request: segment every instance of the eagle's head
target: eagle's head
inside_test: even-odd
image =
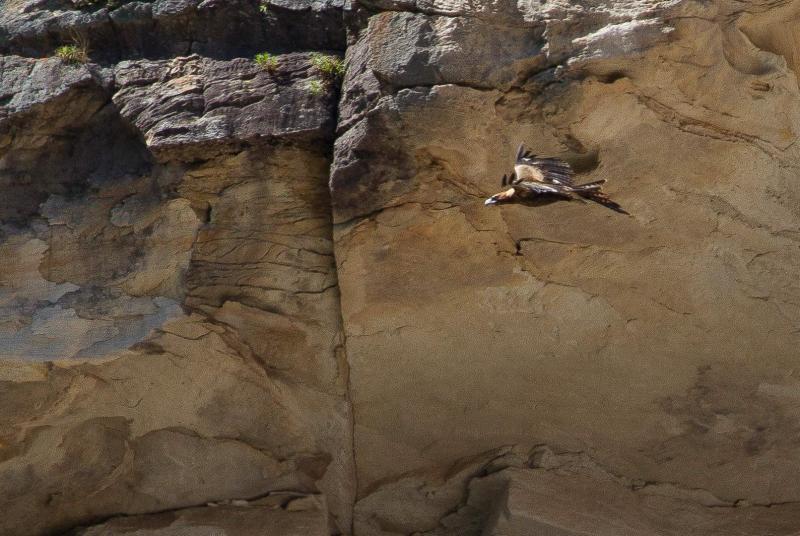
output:
[[[487,205],[491,205],[508,201],[512,199],[517,191],[512,187],[504,191],[493,195],[487,199],[484,204]]]

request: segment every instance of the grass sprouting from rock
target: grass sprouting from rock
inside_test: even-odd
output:
[[[325,85],[319,80],[314,79],[310,81],[307,86],[308,92],[315,96],[319,96],[322,95],[325,89]]]
[[[343,60],[337,56],[318,53],[311,53],[310,63],[324,75],[329,78],[338,78],[344,75],[345,71],[345,64]]]
[[[255,63],[264,69],[271,72],[276,70],[278,66],[278,59],[273,55],[267,52],[263,52],[256,55],[254,59]]]
[[[88,51],[82,46],[75,44],[71,44],[69,45],[64,45],[56,49],[55,55],[66,63],[75,64],[86,63],[88,60]]]

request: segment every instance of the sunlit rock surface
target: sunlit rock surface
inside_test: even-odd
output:
[[[0,442],[0,533],[15,536],[62,534],[135,536],[355,534],[360,536],[795,535],[800,531],[800,240],[799,2],[582,1],[492,2],[373,0],[359,4],[332,2],[175,0],[104,2],[82,8],[70,0],[0,0]],[[581,182],[607,178],[606,190],[631,216],[590,203],[561,202],[485,207],[522,141],[535,152],[571,161]],[[88,37],[90,63],[69,64],[54,56],[55,47]],[[346,56],[347,72],[341,80],[314,67],[313,52]],[[276,54],[276,69],[259,68],[252,57],[263,50]]]
[[[350,415],[327,182],[335,114],[335,86],[316,96],[305,87],[317,76],[306,52],[281,55],[279,68],[269,73],[248,59],[218,60],[200,56],[81,65],[10,55],[3,57],[1,147],[3,284],[0,296],[1,414],[0,500],[3,504],[2,534],[52,534],[109,517],[190,508],[212,501],[257,498],[276,491],[323,494],[328,506],[321,513],[324,531],[349,531],[354,491]],[[52,16],[92,17],[98,13],[69,11]],[[50,16],[29,6],[18,13]],[[232,524],[226,534],[246,534]]]

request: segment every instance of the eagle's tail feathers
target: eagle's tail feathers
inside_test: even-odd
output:
[[[608,195],[596,189],[589,189],[591,190],[579,191],[575,193],[586,199],[593,201],[619,213],[630,215],[630,213],[628,212],[617,203],[609,198]]]

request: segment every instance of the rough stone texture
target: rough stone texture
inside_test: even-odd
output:
[[[245,143],[257,141],[316,142],[330,135],[334,127],[334,105],[331,92],[318,97],[307,90],[308,83],[316,77],[307,54],[288,54],[280,57],[278,67],[271,73],[248,60],[214,61],[192,56],[165,62],[123,62],[115,69],[115,78],[119,88],[112,99],[123,118],[131,123],[141,132],[148,147],[157,158],[190,160],[198,158],[208,159],[214,151],[235,152]]]
[[[306,86],[315,76],[305,54],[281,55],[279,70],[268,74],[248,60],[219,61],[190,57],[154,62],[125,62],[112,72],[92,66],[64,66],[60,61],[4,57],[3,83],[5,98],[0,126],[3,154],[0,164],[7,195],[1,206],[3,267],[0,387],[0,501],[3,505],[2,534],[49,534],[111,515],[156,512],[225,499],[248,499],[278,490],[325,494],[330,510],[330,530],[349,531],[353,490],[350,422],[332,241],[327,178],[335,99],[332,85],[323,95],[311,95]]]
[[[415,13],[376,13],[347,54],[352,64],[345,81],[332,178],[336,251],[351,379],[359,496],[356,508],[356,533],[384,535],[443,530],[464,489],[441,477],[477,454],[505,445],[544,445],[585,454],[613,475],[707,495],[730,509],[697,508],[680,517],[667,505],[653,507],[657,521],[631,526],[630,534],[688,534],[698,525],[708,534],[763,534],[758,523],[784,535],[800,530],[797,381],[800,291],[792,275],[800,257],[798,242],[798,82],[792,65],[798,50],[778,28],[798,17],[800,5],[668,2],[529,3],[505,18],[506,3],[401,5]],[[573,161],[585,180],[609,178],[608,192],[633,214],[629,219],[595,205],[561,203],[485,209],[481,200],[494,192],[520,141],[540,153],[560,154]],[[614,529],[578,523],[582,515],[624,520],[641,516],[634,503],[623,516],[614,504],[630,501],[588,482],[561,491],[563,510],[538,518],[539,492],[508,491],[509,520],[484,521],[452,534],[611,534]],[[598,501],[594,515],[583,502],[576,512],[570,497],[583,487]],[[547,490],[550,483],[534,479],[520,486]],[[737,517],[764,516],[751,525]]]
[[[222,59],[249,56],[263,50],[284,52],[308,49],[326,49],[341,50],[345,48],[345,32],[341,1],[282,0],[262,2],[269,7],[266,14],[259,10],[260,1],[253,0],[118,0],[118,7],[109,8],[104,0],[98,1],[94,7],[77,8],[71,0],[0,0],[0,52],[39,57],[51,54],[60,45],[71,43],[79,36],[88,41],[90,54],[95,61],[112,62],[127,58],[168,58],[196,53]]]
[[[221,504],[212,503],[208,506],[151,515],[118,518],[102,524],[75,532],[74,536],[261,536],[327,536],[329,533],[324,502],[315,496],[305,496],[274,494],[264,499],[252,502],[244,501],[231,501]]]
[[[270,2],[263,14],[257,1],[161,0],[77,9],[69,0],[0,0],[0,254],[0,506],[0,533],[12,535],[96,534],[179,535],[321,534],[462,536],[599,535],[795,536],[800,530],[800,290],[795,275],[800,259],[798,23],[800,3],[663,0],[492,2],[370,0],[359,7],[332,2]],[[609,179],[608,192],[633,214],[631,218],[592,204],[542,201],[538,206],[483,207],[520,144],[570,160],[582,180]],[[76,31],[90,34],[92,63],[76,67],[47,56]],[[345,49],[349,68],[341,86],[310,65],[310,51]],[[248,58],[261,49],[282,53],[275,71],[260,69]]]
[[[800,513],[793,505],[774,505],[767,508],[722,502],[704,490],[687,490],[674,485],[635,481],[609,472],[583,453],[556,452],[542,445],[529,449],[505,447],[464,461],[426,480],[421,474],[409,475],[387,485],[360,502],[356,515],[358,531],[367,534],[424,534],[430,536],[454,536],[464,534],[479,534],[493,536],[576,536],[589,534],[607,536],[631,535],[648,536],[724,534],[728,535],[771,534],[796,534]]]

